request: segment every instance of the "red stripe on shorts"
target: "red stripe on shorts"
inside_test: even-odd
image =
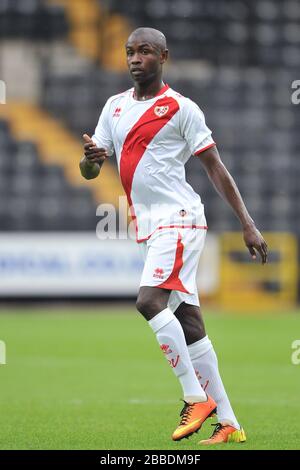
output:
[[[177,243],[175,258],[173,269],[168,279],[161,284],[157,285],[156,287],[172,290],[177,290],[189,294],[190,292],[186,290],[179,278],[179,274],[181,269],[183,265],[183,252],[184,246],[182,242],[182,238],[181,234],[178,234],[178,238]]]

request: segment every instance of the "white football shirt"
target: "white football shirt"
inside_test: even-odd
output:
[[[92,138],[98,147],[106,148],[111,156],[115,152],[120,176],[136,226],[137,242],[147,240],[155,230],[172,227],[206,228],[203,205],[200,197],[186,181],[184,165],[192,155],[197,155],[215,144],[212,138],[210,129],[206,126],[204,114],[194,102],[176,92],[166,84],[154,98],[143,101],[137,101],[134,96],[134,88],[109,98],[102,111],[94,134]]]

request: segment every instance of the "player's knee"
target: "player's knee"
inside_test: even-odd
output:
[[[204,338],[206,335],[204,330],[198,326],[193,328],[190,327],[186,329],[183,328],[187,344],[188,345],[190,345]]]
[[[182,328],[183,328],[187,344],[189,345],[202,339],[206,336],[204,324],[200,321],[199,322],[199,318],[193,317],[192,317],[186,321],[181,321]]]
[[[202,339],[206,336],[205,328],[202,316],[198,307],[182,303],[179,308],[175,311],[175,315],[178,319],[182,326],[187,344],[189,345]]]
[[[150,320],[151,319],[158,313],[162,310],[162,309],[159,303],[152,298],[152,299],[148,297],[143,296],[139,296],[136,302],[136,307],[139,312],[144,316],[146,320]]]
[[[141,313],[146,319],[152,318],[153,316],[153,306],[149,300],[142,297],[142,298],[139,297],[136,302],[136,308],[140,314]]]

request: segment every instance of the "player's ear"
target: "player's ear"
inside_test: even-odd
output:
[[[168,59],[168,53],[169,53],[168,49],[165,49],[165,50],[161,52],[160,62],[161,64],[165,63]]]

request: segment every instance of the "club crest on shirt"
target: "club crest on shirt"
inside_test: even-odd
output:
[[[169,110],[169,106],[156,106],[154,109],[154,113],[159,117],[161,117],[165,115]]]

